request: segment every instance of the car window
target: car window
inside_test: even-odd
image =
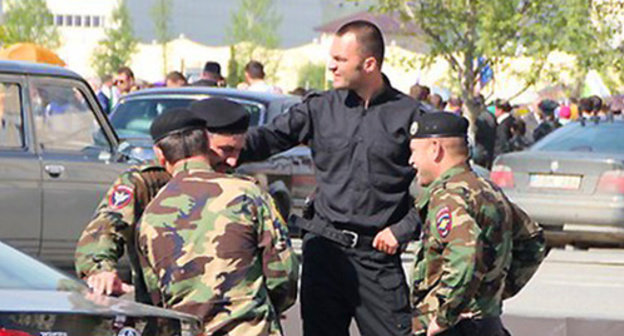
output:
[[[113,127],[121,139],[139,138],[145,138],[149,137],[149,129],[153,120],[159,115],[169,108],[182,107],[187,107],[193,102],[200,99],[196,97],[188,98],[155,98],[151,97],[142,99],[138,98],[122,101],[115,109],[110,119]],[[262,111],[261,107],[252,103],[248,103],[233,99],[244,106],[251,115],[250,121],[250,125],[258,125]]]
[[[68,290],[77,289],[81,287],[79,283],[58,271],[0,242],[0,255],[3,255],[0,259],[0,288],[5,289],[21,289],[44,290]]]
[[[569,151],[586,152],[609,153],[624,153],[624,142],[620,140],[624,132],[624,123],[619,123],[603,122],[597,125],[589,122],[586,126],[572,125],[560,129],[552,133],[541,141],[535,144],[531,149],[537,151]]]
[[[149,129],[153,120],[167,109],[179,107],[186,107],[192,103],[196,99],[188,98],[173,98],[171,99],[134,99],[121,102],[115,109],[110,120],[113,127],[121,138],[125,139],[138,137],[139,138],[149,137]]]
[[[5,148],[20,148],[24,147],[24,142],[23,113],[20,94],[20,87],[18,84],[10,83],[0,83],[0,147]]]
[[[84,92],[79,86],[68,81],[34,81],[31,85],[30,92],[33,109],[33,113],[38,144],[43,151],[84,151],[88,149],[110,149],[110,145],[102,130],[88,101]]]

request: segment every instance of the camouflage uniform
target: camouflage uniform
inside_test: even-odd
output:
[[[297,292],[298,262],[290,244],[286,225],[278,213],[271,198],[250,180],[214,173],[205,162],[188,162],[176,169],[170,183],[166,185],[147,208],[139,227],[138,240],[145,280],[153,302],[160,306],[196,315],[203,319],[205,334],[212,335],[282,335],[278,316],[295,302]]]
[[[139,268],[134,246],[134,236],[135,226],[147,205],[157,193],[169,180],[170,176],[162,167],[155,165],[146,165],[133,167],[121,174],[113,184],[98,207],[93,219],[84,230],[78,242],[75,257],[75,267],[78,277],[85,278],[98,272],[115,270],[118,262],[124,251],[124,246],[128,245],[128,252],[134,273]],[[140,287],[137,287],[137,299],[142,302],[147,302],[140,291]]]
[[[545,254],[544,238],[541,228],[518,207],[507,199],[501,190],[472,172],[468,165],[463,164],[450,169],[437,179],[419,196],[416,205],[426,220],[423,229],[422,247],[418,252],[414,272],[412,301],[415,308],[413,323],[415,334],[425,333],[432,318],[436,317],[438,324],[444,328],[452,327],[457,324],[462,312],[477,319],[497,318],[502,312],[502,300],[515,295],[528,281],[537,269]]]

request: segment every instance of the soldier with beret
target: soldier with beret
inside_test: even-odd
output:
[[[147,289],[154,304],[197,316],[203,319],[204,335],[282,335],[279,316],[296,301],[298,270],[297,258],[291,246],[286,225],[279,215],[271,197],[257,186],[254,180],[213,172],[209,158],[209,136],[205,127],[205,121],[190,110],[182,108],[168,111],[156,118],[150,129],[158,162],[173,176],[146,208],[137,230],[137,238],[142,269]],[[211,105],[226,107],[224,103]]]
[[[425,188],[416,201],[416,207],[424,220],[422,244],[417,253],[413,277],[412,303],[414,307],[413,329],[415,335],[477,335],[502,336],[507,334],[500,320],[503,300],[517,294],[533,275],[546,254],[542,229],[523,211],[508,199],[499,188],[474,173],[468,164],[467,128],[469,123],[465,118],[448,113],[432,113],[411,124],[410,163],[417,172],[418,183]]]
[[[120,175],[107,192],[97,209],[94,217],[84,230],[78,242],[75,255],[75,267],[79,278],[84,279],[97,294],[120,294],[132,290],[132,286],[124,285],[116,270],[126,245],[133,273],[133,282],[135,286],[135,295],[138,302],[151,303],[143,284],[134,245],[134,229],[145,208],[165,183],[169,182],[170,176],[164,168],[154,162],[140,166],[134,166]],[[205,123],[210,135],[211,141],[208,155],[212,166],[216,171],[225,172],[235,166],[249,123],[249,113],[239,104],[218,98],[209,98],[192,104],[191,108]]]

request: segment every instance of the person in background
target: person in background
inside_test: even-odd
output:
[[[510,140],[510,146],[511,151],[520,151],[524,150],[530,146],[530,143],[526,137],[526,126],[523,120],[518,118],[514,120],[511,128],[512,136]]]
[[[225,87],[225,80],[221,74],[221,67],[219,63],[213,61],[209,61],[205,63],[201,76],[200,80],[193,83],[192,86],[197,86],[220,87]]]
[[[495,114],[497,123],[496,130],[496,138],[494,152],[494,157],[508,152],[511,150],[509,141],[512,137],[511,128],[515,121],[515,119],[512,114],[513,109],[509,101],[497,99],[495,103]]]
[[[440,95],[436,93],[430,96],[429,101],[434,110],[439,111],[443,111],[445,107],[446,104],[443,99],[441,95]]]
[[[558,106],[558,103],[554,101],[549,99],[545,99],[540,102],[538,106],[542,117],[542,121],[534,131],[533,136],[535,143],[541,139],[557,128],[561,126],[561,125],[557,120],[554,113]]]
[[[240,86],[241,89],[258,92],[277,93],[281,93],[281,89],[269,84],[265,80],[265,76],[264,68],[263,64],[257,61],[253,60],[246,64],[244,69],[245,79],[245,85]]]
[[[175,88],[182,87],[187,85],[187,80],[183,74],[181,72],[177,71],[173,71],[169,73],[168,73],[165,79],[165,86],[169,88]]]
[[[497,124],[496,117],[486,109],[484,97],[480,94],[474,98],[474,104],[478,107],[481,112],[475,121],[475,144],[473,156],[474,162],[479,165],[488,169],[490,169],[494,159],[494,150],[496,139],[496,128]]]
[[[452,96],[448,101],[446,106],[445,111],[448,112],[455,114],[459,116],[462,116],[462,109],[463,103],[462,99],[456,96]]]

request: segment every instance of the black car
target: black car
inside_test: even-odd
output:
[[[133,154],[148,160],[154,157],[149,129],[154,118],[169,108],[187,106],[195,101],[211,97],[222,97],[241,103],[251,115],[250,127],[260,126],[269,122],[278,115],[285,112],[293,105],[301,101],[300,97],[288,95],[264,93],[225,88],[199,87],[185,87],[183,88],[162,88],[141,90],[123,97],[113,111],[110,118],[112,124],[119,137],[134,146]],[[282,215],[287,216],[291,210],[299,212],[304,205],[305,199],[314,189],[316,185],[310,151],[308,147],[298,146],[286,152],[278,154],[265,161],[243,165],[237,169],[239,173],[255,176],[273,195]]]
[[[136,336],[142,335],[191,336],[199,335],[201,331],[201,322],[197,317],[116,298],[95,295],[82,283],[0,242],[0,322],[0,336],[30,336],[49,335],[60,336],[83,335],[113,335]]]

